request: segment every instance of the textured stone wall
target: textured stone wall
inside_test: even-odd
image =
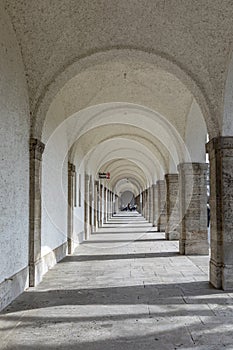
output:
[[[211,188],[210,195],[210,217],[211,239],[210,279],[210,282],[217,288],[222,288],[226,290],[233,288],[233,204],[233,137],[219,137],[210,141],[207,146],[210,160],[210,184]]]
[[[158,216],[157,227],[158,231],[165,231],[166,223],[166,185],[164,180],[159,180],[157,181],[158,191]]]
[[[23,64],[20,52],[13,29],[8,18],[0,3],[0,137],[1,141],[0,146],[0,179],[1,183],[0,200],[0,297],[1,300],[0,307],[3,307],[21,292],[28,284],[27,275],[29,236],[29,123],[29,115],[27,91]],[[14,275],[11,281],[7,279]]]
[[[180,211],[180,216],[181,228],[179,246],[180,244],[180,253],[190,255],[190,254],[205,255],[209,255],[209,248],[207,234],[207,164],[203,163],[183,163],[178,165],[179,177],[179,189]]]
[[[169,240],[178,240],[179,238],[179,187],[179,183],[178,174],[167,174],[165,175],[166,187],[166,226],[165,231],[166,239]]]

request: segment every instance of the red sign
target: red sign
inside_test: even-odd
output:
[[[99,179],[110,179],[110,172],[106,172],[108,173],[99,173]]]

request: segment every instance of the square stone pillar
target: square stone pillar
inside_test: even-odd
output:
[[[142,193],[142,214],[145,219],[145,189]]]
[[[92,175],[90,175],[89,178],[89,233],[91,234],[93,232],[94,222],[94,185],[92,177]]]
[[[159,210],[158,215],[157,226],[157,230],[160,231],[165,231],[166,223],[166,190],[165,181],[163,180],[158,180],[157,183],[158,204],[158,208]]]
[[[146,218],[149,222],[149,188],[147,188],[145,192],[146,196],[146,211],[145,216],[146,214]]]
[[[90,193],[90,189],[89,187],[90,183],[90,179],[88,174],[85,174],[85,193],[84,210],[84,214],[85,232],[85,240],[87,240],[89,238],[90,234],[90,211],[89,207]]]
[[[103,212],[104,216],[104,223],[107,223],[107,219],[108,205],[108,190],[105,186],[104,188],[104,214]]]
[[[166,174],[165,176],[166,188],[166,221],[165,236],[167,240],[179,240],[180,233],[179,232],[179,179],[178,174]]]
[[[75,165],[68,162],[68,235],[67,239],[68,249],[68,254],[72,254],[74,250],[74,242],[73,235],[74,237],[73,230],[73,217],[74,203],[75,195],[74,191],[76,190],[75,187],[75,182],[76,184],[75,178],[76,176]]]
[[[148,201],[149,217],[149,222],[153,224],[154,220],[154,203],[153,199],[154,197],[153,190],[154,192],[154,187],[152,186],[148,188]]]
[[[29,143],[30,155],[30,200],[29,223],[29,286],[33,287],[37,285],[41,280],[41,276],[39,267],[39,263],[41,258],[41,174],[42,156],[45,146],[42,142],[36,139],[31,138]]]
[[[211,240],[210,276],[210,282],[214,287],[226,290],[233,289],[233,137],[219,137],[211,140],[206,147],[209,154],[210,168],[210,218]]]
[[[99,227],[102,227],[103,226],[104,218],[104,188],[102,184],[99,184],[99,211],[100,209],[99,216]]]
[[[96,232],[98,228],[98,209],[99,211],[98,204],[98,194],[99,196],[98,189],[99,183],[100,182],[96,181],[94,183],[94,204],[93,202],[94,207],[93,209],[94,215],[93,232]]]
[[[158,190],[158,186],[157,184],[153,184],[153,202],[154,216],[154,220],[153,225],[156,229],[158,232],[158,226],[159,210],[159,204],[158,200],[159,200]]]
[[[178,165],[179,177],[179,181],[180,223],[181,221],[180,230],[181,230],[180,235],[179,246],[180,254],[187,255],[209,255],[209,249],[207,229],[207,169],[208,167],[206,163],[183,163]]]

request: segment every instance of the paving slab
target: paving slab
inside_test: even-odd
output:
[[[124,213],[114,218],[102,229],[91,236],[90,240],[77,248],[74,255],[66,257],[45,275],[43,281],[36,287],[28,290],[20,296],[0,314],[0,349],[35,350],[73,349],[78,350],[163,350],[188,349],[209,350],[233,349],[233,293],[213,289],[208,282],[208,270],[209,256],[182,256],[178,254],[178,241],[166,241],[164,232],[156,232],[146,220],[136,213]]]

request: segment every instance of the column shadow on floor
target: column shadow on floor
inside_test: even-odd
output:
[[[181,316],[196,315],[209,316],[213,315],[213,311],[209,308],[197,309],[187,307],[187,305],[194,304],[224,304],[233,305],[233,299],[229,297],[226,292],[215,289],[209,285],[208,281],[200,282],[174,283],[167,283],[147,285],[124,286],[120,287],[68,289],[52,289],[44,291],[31,291],[25,292],[15,300],[12,304],[2,311],[2,315],[21,311],[52,307],[66,305],[137,305],[141,304],[158,305],[172,305],[175,307],[166,310],[166,316]],[[175,305],[183,305],[184,310],[176,310]],[[155,315],[160,316],[164,315],[164,312],[157,311]],[[231,316],[233,316],[233,309],[231,309]]]
[[[73,262],[94,261],[115,260],[119,260],[128,259],[126,260],[135,259],[156,258],[167,257],[165,258],[180,256],[179,252],[159,252],[155,253],[137,253],[129,254],[131,253],[125,254],[116,254],[110,255],[112,254],[90,255],[74,255],[66,256],[62,261],[63,263],[68,262]],[[91,243],[99,243],[95,241]],[[105,241],[109,243],[111,242],[107,241]]]

